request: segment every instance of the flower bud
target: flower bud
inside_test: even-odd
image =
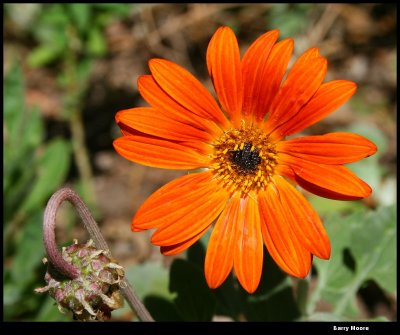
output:
[[[48,291],[50,295],[56,302],[61,312],[72,311],[74,319],[84,321],[98,320],[102,321],[110,319],[112,310],[122,307],[123,301],[119,289],[119,284],[123,278],[124,274],[123,268],[116,263],[105,251],[99,250],[93,245],[93,241],[89,240],[86,244],[80,244],[75,240],[73,245],[62,248],[62,255],[65,260],[75,266],[78,270],[78,276],[74,279],[67,278],[62,275],[49,263],[45,276],[46,286],[42,288],[35,289],[36,292],[42,293]],[[47,263],[47,259],[44,259],[44,263]]]

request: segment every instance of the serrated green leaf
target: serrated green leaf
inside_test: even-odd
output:
[[[206,283],[203,271],[199,266],[182,259],[175,259],[171,266],[170,273],[170,283],[169,287],[171,292],[176,292],[177,296],[174,300],[176,306],[179,313],[185,321],[211,321],[215,311],[216,301],[214,296]]]
[[[26,213],[36,208],[40,208],[45,203],[52,193],[54,193],[64,180],[68,171],[70,163],[70,144],[62,139],[54,139],[47,145],[43,154],[39,159],[38,166],[39,168],[37,178],[27,198],[23,202],[21,206],[21,212]]]
[[[388,207],[382,207],[376,211],[367,213],[362,221],[355,222],[351,227],[350,235],[351,251],[354,257],[357,261],[357,274],[360,281],[370,279],[374,280],[379,284],[381,288],[388,292],[393,293],[396,291],[396,259],[397,255],[396,250],[396,220],[395,205]]]
[[[329,261],[315,259],[314,264],[318,272],[317,286],[312,296],[308,311],[312,315],[316,301],[321,298],[331,304],[336,315],[351,318],[357,317],[357,310],[355,306],[355,299],[357,291],[368,280],[375,280],[383,290],[392,293],[396,290],[396,265],[395,222],[395,206],[383,207],[376,211],[358,211],[344,218],[337,215],[332,215],[325,220],[325,225],[332,244],[332,254]],[[343,255],[345,250],[349,251],[355,262],[355,268],[353,272],[345,263]]]

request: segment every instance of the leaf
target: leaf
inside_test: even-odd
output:
[[[72,21],[76,26],[80,33],[82,33],[86,31],[90,26],[91,22],[91,16],[92,4],[74,3],[70,3],[72,4],[66,4],[65,6],[68,11],[69,11]]]
[[[147,309],[154,319],[154,320],[159,322],[168,321],[183,321],[178,312],[174,304],[171,302],[165,299],[155,295],[149,295],[145,297],[143,302]]]
[[[100,29],[93,27],[93,28],[89,30],[89,32],[87,44],[87,50],[90,55],[95,56],[103,56],[105,55],[107,51],[107,47],[106,42]]]
[[[11,279],[16,286],[17,284],[21,291],[30,283],[35,279],[35,269],[42,265],[41,261],[44,256],[44,252],[42,236],[42,229],[43,211],[37,211],[27,219],[23,226],[23,233],[21,239],[16,247],[16,252],[12,261],[12,265],[10,269]]]
[[[19,65],[13,65],[6,75],[4,81],[4,116],[5,128],[4,132],[5,144],[14,145],[20,137],[21,132],[22,112],[25,108],[24,103],[24,82],[21,69]]]
[[[375,280],[386,292],[393,293],[396,289],[396,265],[395,220],[395,206],[382,207],[375,211],[358,211],[344,218],[337,215],[332,215],[326,219],[325,224],[332,246],[332,255],[329,261],[315,259],[314,264],[317,269],[318,275],[317,286],[313,294],[308,310],[310,315],[314,313],[315,304],[318,300],[323,299],[331,304],[336,315],[352,318],[357,317],[357,310],[355,306],[355,299],[358,289],[368,280]],[[351,255],[355,262],[353,271],[346,263],[345,258],[346,250]]]
[[[266,248],[264,248],[264,256],[262,277],[258,288],[254,294],[250,295],[241,288],[242,302],[245,316],[248,321],[293,321],[300,317],[300,313],[296,302],[294,298],[291,279],[277,266],[268,253]]]
[[[43,205],[52,193],[54,193],[64,180],[68,171],[70,164],[70,144],[61,139],[54,139],[47,145],[43,154],[39,159],[38,165],[39,169],[37,172],[37,178],[31,190],[21,207],[21,210],[24,214]]]
[[[31,67],[35,68],[50,64],[51,63],[59,58],[62,54],[62,48],[58,48],[51,44],[44,44],[36,48],[28,55],[27,62]]]
[[[176,306],[179,313],[185,321],[211,321],[214,314],[216,302],[215,298],[211,291],[207,286],[202,269],[198,266],[185,260],[179,259],[175,259],[171,265],[170,274],[170,283],[169,288],[171,292],[176,292],[177,296],[174,300]]]
[[[168,270],[159,262],[148,262],[146,263],[133,265],[129,266],[126,270],[126,276],[128,281],[130,282],[138,296],[142,299],[151,294],[160,296],[172,301],[173,295],[169,292],[168,287]]]
[[[61,313],[57,307],[56,304],[55,300],[53,299],[49,296],[47,296],[43,303],[42,302],[41,307],[38,312],[33,321],[37,321],[41,322],[45,321],[47,322],[62,321],[71,321],[72,319],[72,314],[73,313],[69,312],[65,314]]]
[[[390,293],[395,293],[396,289],[396,228],[396,220],[395,205],[388,207],[382,207],[375,212],[368,212],[363,219],[355,222],[351,227],[350,236],[351,251],[354,257],[357,261],[357,266],[356,271],[360,281],[364,282],[368,279],[375,280],[381,288]]]

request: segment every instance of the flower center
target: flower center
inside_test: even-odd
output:
[[[239,150],[227,151],[230,155],[230,159],[233,165],[233,167],[238,173],[247,174],[256,172],[259,164],[261,163],[261,159],[259,155],[259,150],[253,146],[249,141],[245,143],[241,143]]]
[[[252,125],[247,125],[243,122],[240,129],[231,129],[224,133],[214,144],[213,162],[212,167],[216,177],[222,184],[226,188],[231,192],[240,191],[244,197],[250,191],[264,189],[270,181],[276,165],[276,154],[275,145],[271,143],[268,136],[260,129]]]

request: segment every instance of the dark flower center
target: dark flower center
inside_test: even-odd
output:
[[[250,174],[254,173],[258,170],[258,166],[261,162],[261,158],[259,155],[259,150],[253,146],[251,142],[246,142],[243,147],[242,147],[237,150],[233,150],[229,151],[230,156],[230,160],[233,164],[233,168],[239,173],[246,174]]]

